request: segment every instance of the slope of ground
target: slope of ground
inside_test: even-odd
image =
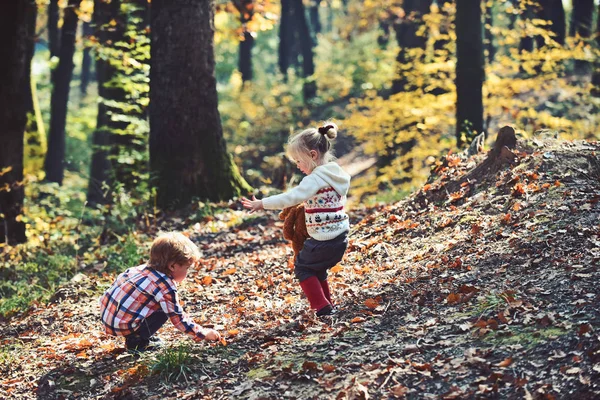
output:
[[[411,197],[394,205],[352,210],[351,244],[344,261],[332,271],[330,281],[340,313],[320,321],[309,312],[289,265],[291,249],[281,238],[281,225],[274,214],[251,216],[240,210],[230,210],[189,228],[184,221],[170,221],[171,226],[184,229],[205,253],[202,265],[182,287],[186,310],[200,322],[223,331],[227,344],[194,344],[169,325],[158,334],[172,346],[163,353],[134,356],[122,351],[123,341],[102,335],[97,318],[97,297],[114,277],[79,276],[56,293],[52,303],[11,319],[1,327],[0,397],[56,399],[78,398],[335,399],[398,398],[600,398],[600,270],[600,145],[596,142],[565,142],[534,139],[490,162],[491,154],[469,158],[449,155],[439,164],[431,181]]]

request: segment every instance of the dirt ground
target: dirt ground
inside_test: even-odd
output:
[[[492,156],[483,153],[471,158],[452,154],[440,161],[430,182],[404,201],[395,204],[350,210],[352,221],[350,247],[343,262],[332,270],[330,280],[338,314],[318,320],[309,309],[290,268],[291,247],[282,239],[281,226],[274,212],[251,216],[239,209],[230,209],[202,223],[189,226],[184,219],[165,220],[165,225],[185,230],[204,252],[202,267],[183,284],[181,292],[186,311],[200,323],[221,330],[227,344],[194,343],[169,325],[158,333],[169,345],[165,353],[148,353],[138,356],[124,352],[122,339],[108,337],[100,331],[96,300],[115,276],[79,275],[57,292],[50,304],[39,304],[28,314],[15,316],[0,327],[4,357],[13,357],[14,362],[1,364],[0,398],[76,399],[85,398],[130,399],[370,399],[405,398],[460,399],[467,398],[600,399],[600,143],[568,142],[538,138],[520,143],[502,161],[474,171]],[[187,355],[187,361],[161,375],[156,368],[157,362],[179,352]]]

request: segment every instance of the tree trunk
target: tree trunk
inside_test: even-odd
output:
[[[536,13],[537,18],[550,22],[549,30],[555,34],[554,39],[559,45],[564,45],[566,33],[566,28],[565,13],[562,0],[538,0],[539,4],[539,7]],[[542,48],[545,44],[543,37],[539,36],[536,39],[537,48]]]
[[[192,0],[153,0],[151,10],[151,52],[152,66],[150,74],[150,163],[157,189],[157,205],[164,209],[174,209],[187,206],[195,198],[215,200],[231,199],[250,189],[239,173],[226,149],[219,113],[216,87],[214,51],[213,2]]]
[[[412,60],[409,54],[411,49],[417,49],[415,48],[425,49],[427,38],[417,34],[420,28],[423,24],[423,16],[429,11],[432,1],[430,0],[405,0],[404,5],[405,18],[400,22],[394,25],[397,41],[400,49],[396,59],[397,64],[398,76],[393,82],[392,87],[392,94],[414,89],[410,87],[409,82],[404,71],[408,68],[412,68],[413,63],[417,60]]]
[[[254,38],[251,33],[247,28],[247,24],[252,20],[254,13],[254,7],[253,0],[238,0],[233,2],[240,14],[240,20],[243,30],[243,40],[240,41],[239,46],[239,53],[238,68],[241,74],[243,82],[251,81],[253,77],[252,62],[252,57],[251,53],[254,42]]]
[[[484,80],[484,62],[481,15],[481,0],[456,0],[456,43],[457,51],[456,74],[457,106],[457,123],[456,127],[457,147],[461,148],[465,138],[468,144],[477,133],[483,132],[483,110],[482,87]]]
[[[292,51],[294,32],[293,28],[294,24],[292,13],[291,0],[281,0],[281,15],[279,29],[278,63],[280,71],[284,76],[284,79],[287,79],[287,71],[290,66],[290,61],[292,58]]]
[[[50,0],[48,7],[48,21],[47,19],[49,49],[50,51],[50,57],[59,56],[60,40],[60,31],[58,27],[59,17],[59,9],[58,0]]]
[[[301,48],[303,77],[305,80],[303,86],[303,97],[305,102],[315,97],[316,95],[316,82],[312,79],[315,69],[313,55],[313,49],[310,32],[308,25],[302,0],[291,0],[292,13],[295,18],[295,24]]]
[[[310,24],[312,29],[314,44],[316,45],[317,41],[317,37],[320,32],[321,34],[322,27],[321,25],[319,12],[320,6],[320,0],[314,0],[309,7]]]
[[[64,12],[64,21],[61,36],[61,42],[59,55],[60,57],[59,63],[55,71],[54,85],[51,98],[51,117],[48,144],[48,151],[46,157],[44,166],[46,174],[46,180],[52,182],[62,184],[64,173],[65,141],[65,131],[68,103],[70,82],[71,82],[74,64],[73,59],[75,48],[75,38],[78,21],[76,10],[79,6],[82,0],[69,0],[68,5]]]
[[[92,205],[109,203],[109,199],[103,185],[111,186],[113,177],[109,155],[115,152],[112,138],[114,129],[125,129],[123,122],[113,121],[110,114],[113,111],[118,112],[107,105],[107,101],[123,101],[125,97],[123,89],[116,87],[107,87],[107,83],[115,77],[118,71],[101,52],[123,38],[123,32],[125,28],[125,22],[120,12],[121,1],[117,0],[107,3],[102,0],[95,0],[93,17],[99,47],[96,53],[96,77],[98,84],[98,94],[101,100],[98,105],[97,122],[92,141],[92,157],[87,197],[88,202]],[[111,21],[115,22],[110,26]]]
[[[450,19],[447,13],[444,9],[445,5],[452,3],[452,0],[438,0],[437,2],[440,8],[440,12],[444,18],[440,27],[440,33],[448,36],[448,30],[447,28],[448,24],[444,23],[446,19]],[[434,50],[441,50],[445,48],[450,41],[447,39],[443,39],[441,40],[437,40],[434,44]]]
[[[578,35],[584,38],[588,38],[591,36],[592,28],[592,20],[594,4],[594,0],[573,0],[573,8],[571,17],[570,36],[574,36]]]
[[[82,57],[81,71],[80,78],[80,92],[83,96],[87,94],[87,88],[90,81],[90,77],[92,64],[92,60],[91,53],[92,47],[87,43],[90,38],[93,34],[93,30],[89,22],[84,22],[82,28],[82,33],[84,45]]]
[[[572,16],[570,30],[570,36],[579,36],[583,39],[587,39],[590,38],[592,30],[592,20],[594,5],[594,0],[574,0],[573,5]],[[588,72],[588,62],[581,60],[575,60],[575,70],[580,73],[584,73]]]
[[[28,99],[31,88],[28,87],[32,52],[32,43],[35,37],[35,19],[37,11],[37,6],[34,0],[14,0],[5,4],[0,15],[0,38],[10,38],[0,48],[0,112],[0,134],[2,141],[0,148],[0,243],[7,243],[11,245],[26,242],[25,225],[20,219],[23,211],[24,192],[23,173],[23,150],[24,132],[27,119]]]
[[[600,62],[597,58],[594,67],[594,71],[592,77],[592,95],[596,97],[600,97]],[[597,13],[598,19],[597,17],[596,39],[595,37],[597,47],[600,48],[600,6],[599,4]]]
[[[239,68],[242,78],[242,82],[251,81],[253,77],[252,60],[251,52],[253,47],[254,42],[254,38],[250,31],[244,30],[244,40],[240,41],[239,54]]]
[[[485,2],[485,22],[484,26],[485,40],[485,45],[487,52],[487,61],[490,65],[494,60],[496,50],[493,41],[494,38],[492,32],[493,22],[493,14],[494,10],[493,3]]]

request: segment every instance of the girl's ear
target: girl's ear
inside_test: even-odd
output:
[[[310,150],[311,159],[315,161],[317,160],[318,156],[318,154],[316,150]]]

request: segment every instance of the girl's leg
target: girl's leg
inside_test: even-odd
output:
[[[327,307],[331,308],[331,304],[326,297],[323,291],[321,284],[316,276],[312,276],[308,278],[300,281],[300,285],[308,300],[312,309],[314,309],[318,313],[323,310]]]
[[[322,290],[326,299],[333,305],[332,298],[331,300],[331,295],[329,285],[327,279],[320,281],[320,284],[322,288]]]

